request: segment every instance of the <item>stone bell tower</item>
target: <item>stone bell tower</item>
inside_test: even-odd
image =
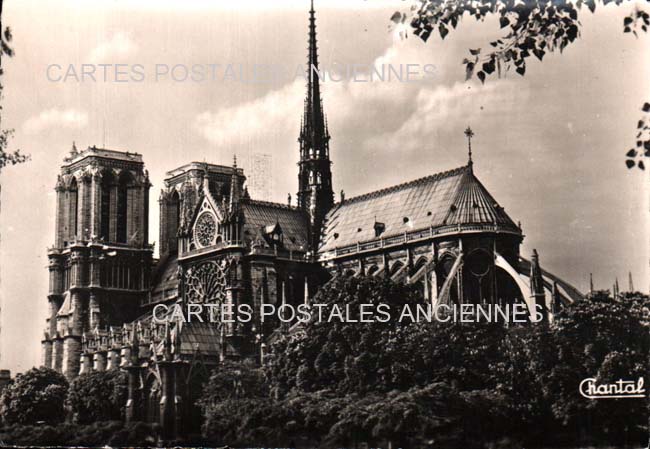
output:
[[[92,330],[122,323],[135,317],[141,302],[147,296],[152,260],[152,247],[148,242],[148,212],[150,183],[140,154],[91,147],[80,152],[74,144],[69,157],[65,158],[56,185],[56,217],[54,246],[48,249],[49,271],[49,313],[42,343],[43,353],[43,365],[61,371],[70,379],[79,373],[82,335]]]

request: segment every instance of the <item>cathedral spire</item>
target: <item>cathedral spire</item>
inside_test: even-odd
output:
[[[300,138],[309,140],[314,151],[324,151],[328,133],[326,127],[320,92],[320,86],[316,31],[316,22],[314,6],[312,0],[309,15],[308,49],[307,72],[307,94],[304,105]],[[327,156],[329,155],[321,154],[316,153],[317,156]]]
[[[316,21],[313,0],[309,11],[308,44],[307,90],[298,141],[300,146],[298,206],[309,214],[310,222],[310,250],[315,251],[319,241],[322,223],[325,216],[334,203],[334,197],[332,187],[331,162],[329,158],[329,143],[330,137],[323,109],[320,88],[316,30]]]

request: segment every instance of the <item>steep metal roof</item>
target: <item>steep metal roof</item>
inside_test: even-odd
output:
[[[220,328],[216,323],[202,322],[194,322],[184,323],[180,322],[180,327],[175,328],[177,333],[180,328],[180,353],[183,355],[191,355],[199,352],[204,355],[215,356],[219,356],[221,345]]]
[[[474,175],[471,165],[468,165],[349,199],[335,205],[326,218],[319,252],[324,252],[354,244],[398,235],[423,229],[457,225],[470,225],[483,224],[496,225],[515,232],[520,232],[517,226]]]
[[[165,260],[159,261],[154,277],[153,287],[151,291],[151,303],[171,300],[178,298],[178,263],[176,255],[171,255]]]
[[[308,247],[308,230],[309,228],[307,216],[302,210],[282,204],[260,201],[247,200],[241,202],[240,206],[244,217],[244,237],[246,244],[250,244],[257,240],[264,240],[264,231],[269,227],[274,228],[277,223],[282,231],[284,245],[285,249],[295,251],[306,251]]]
[[[515,223],[505,212],[503,208],[496,201],[482,184],[468,168],[464,166],[465,170],[458,187],[457,194],[447,216],[444,224],[469,224],[488,223],[515,227]]]

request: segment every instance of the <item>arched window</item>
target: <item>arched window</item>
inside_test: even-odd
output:
[[[414,274],[418,272],[421,268],[425,266],[427,262],[427,259],[424,257],[420,257],[422,258],[419,258],[413,268],[413,272]]]
[[[174,190],[168,202],[166,214],[167,214],[167,224],[168,240],[169,252],[172,254],[177,253],[178,247],[177,233],[180,221],[180,197],[177,191]]]
[[[390,268],[390,270],[389,272],[391,276],[397,273],[404,265],[401,261],[395,261]]]
[[[78,189],[77,182],[74,177],[71,181],[67,195],[68,197],[68,210],[67,231],[68,241],[74,240],[77,234],[78,220]]]
[[[117,207],[116,214],[117,218],[116,227],[116,241],[119,243],[127,243],[127,239],[131,236],[127,235],[129,215],[128,207],[129,201],[129,188],[132,182],[132,178],[128,171],[124,171],[120,176],[117,191]]]
[[[113,175],[110,171],[105,171],[102,176],[101,186],[100,223],[100,233],[99,237],[105,241],[110,241],[110,226],[111,204],[111,191],[115,181]]]
[[[144,400],[145,410],[144,417],[147,422],[154,423],[159,422],[160,416],[160,410],[161,388],[160,384],[152,373],[150,373],[145,381],[144,396]]]

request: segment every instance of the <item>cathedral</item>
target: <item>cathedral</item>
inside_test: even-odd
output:
[[[63,164],[56,185],[56,219],[54,244],[49,250],[49,313],[42,341],[43,365],[58,370],[70,378],[93,371],[125,369],[129,378],[129,399],[126,405],[127,421],[159,422],[168,437],[192,431],[200,423],[194,403],[200,395],[200,387],[212,368],[225,360],[249,359],[262,364],[268,343],[291,330],[293,325],[260,316],[261,304],[307,304],[321,286],[335,276],[380,276],[417,285],[431,304],[494,303],[523,303],[531,313],[538,306],[549,320],[558,306],[582,298],[582,294],[568,283],[541,268],[537,252],[528,260],[520,255],[523,232],[477,178],[471,155],[471,129],[466,130],[469,149],[467,165],[355,197],[334,199],[329,145],[330,139],[317,72],[310,69],[298,141],[299,168],[296,204],[281,204],[250,198],[244,172],[239,166],[191,162],[168,172],[159,198],[160,218],[157,259],[150,241],[148,225],[150,180],[141,154],[91,147],[79,152],[75,146]],[[161,304],[248,304],[254,312],[251,322],[178,322],[162,324],[153,318],[154,306]],[[308,67],[318,68],[314,4],[309,13]]]

